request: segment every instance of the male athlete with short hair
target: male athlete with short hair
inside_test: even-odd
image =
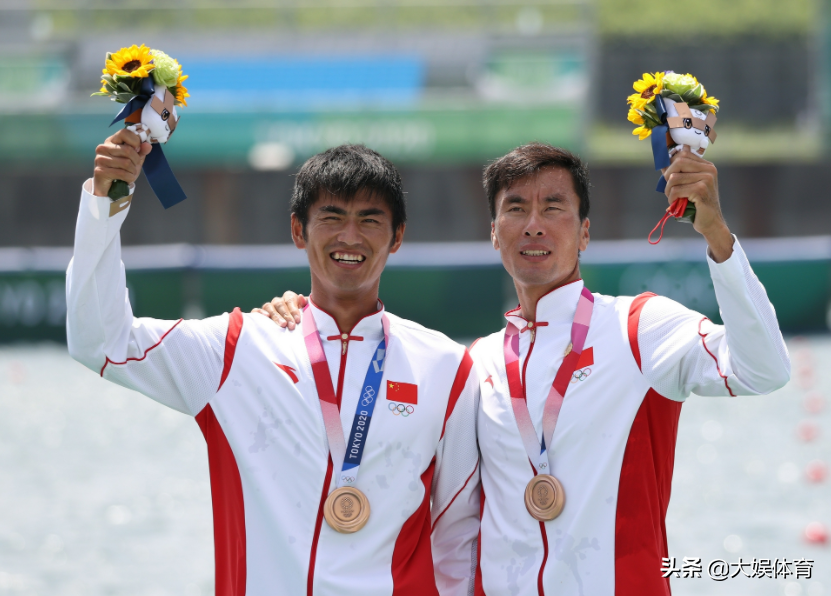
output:
[[[200,321],[166,321],[134,317],[126,288],[119,233],[132,199],[112,203],[106,195],[113,180],[136,181],[149,146],[124,129],[98,147],[94,177],[84,184],[77,223],[74,256],[67,272],[67,332],[70,355],[105,378],[196,418],[207,441],[213,501],[217,596],[316,595],[326,596],[465,595],[472,589],[479,513],[478,456],[475,433],[479,386],[468,351],[441,334],[387,313],[378,298],[380,277],[388,257],[402,245],[406,215],[400,176],[392,164],[371,149],[352,145],[337,147],[310,158],[298,172],[292,203],[291,231],[296,247],[307,250],[313,289],[300,330],[281,329],[262,317],[234,312]]]
[[[634,298],[591,294],[580,275],[579,254],[589,243],[589,181],[587,167],[570,152],[536,142],[516,149],[485,168],[484,182],[492,219],[492,240],[515,284],[520,305],[506,314],[507,328],[482,339],[470,349],[480,377],[481,397],[477,430],[481,453],[482,513],[476,595],[619,596],[670,595],[669,580],[661,571],[667,552],[665,519],[670,493],[680,407],[691,393],[709,396],[759,395],[772,392],[789,381],[790,363],[772,305],[721,214],[715,166],[685,149],[675,155],[665,173],[668,201],[687,196],[696,206],[695,228],[708,242],[707,260],[724,325],[717,325],[672,300],[647,293]],[[297,313],[291,293],[264,307],[279,323]]]

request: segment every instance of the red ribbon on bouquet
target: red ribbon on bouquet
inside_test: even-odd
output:
[[[652,230],[648,236],[648,242],[653,245],[658,244],[662,238],[664,228],[665,224],[670,217],[680,218],[686,210],[689,201],[688,198],[678,198],[667,209],[665,214]],[[650,240],[652,236],[660,225],[660,234],[658,239],[654,241]]]

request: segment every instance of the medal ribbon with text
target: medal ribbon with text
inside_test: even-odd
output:
[[[544,406],[542,442],[538,440],[528,409],[519,367],[519,329],[512,323],[508,323],[504,337],[503,350],[512,407],[523,443],[535,473],[549,473],[548,448],[551,444],[552,439],[565,394],[582,352],[589,329],[594,303],[594,297],[584,285],[581,292],[571,330],[571,349],[565,356],[555,376]]]
[[[386,314],[382,315],[384,338],[379,344],[369,365],[358,402],[348,442],[345,443],[337,401],[325,353],[311,308],[307,305],[304,311],[304,339],[311,365],[323,416],[324,424],[333,464],[339,472],[336,481],[337,487],[354,486],[357,478],[375,405],[378,399],[389,342],[389,321]]]

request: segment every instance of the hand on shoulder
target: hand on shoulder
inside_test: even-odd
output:
[[[282,297],[274,297],[271,302],[263,304],[261,308],[252,309],[252,313],[261,314],[270,318],[281,327],[288,327],[289,330],[293,330],[301,321],[301,313],[302,309],[307,303],[307,299],[301,294],[297,294],[291,291],[286,291]]]

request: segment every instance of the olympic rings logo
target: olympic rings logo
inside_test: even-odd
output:
[[[539,464],[539,468],[542,469],[543,469],[547,468],[548,464],[545,462],[543,462]]]
[[[374,401],[375,391],[371,386],[366,386],[361,403],[363,406],[367,406]]]
[[[341,480],[345,482],[350,483],[354,482],[356,478],[355,477],[347,476],[342,476]]]
[[[575,383],[579,381],[583,381],[590,376],[592,372],[590,368],[586,367],[586,368],[575,371],[572,376],[571,383]]]
[[[414,413],[414,406],[410,405],[390,403],[388,407],[391,412],[395,415],[400,415],[403,417],[407,417]]]

